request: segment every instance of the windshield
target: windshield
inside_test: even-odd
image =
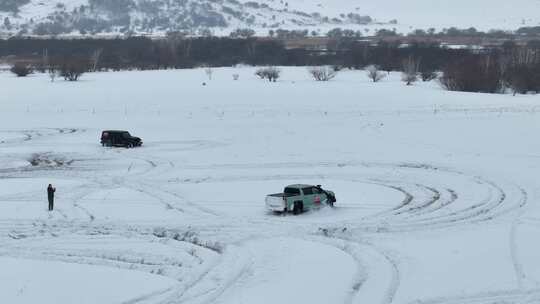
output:
[[[122,137],[127,138],[131,137],[129,133],[130,132],[123,132],[122,135]]]

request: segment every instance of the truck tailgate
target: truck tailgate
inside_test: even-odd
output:
[[[285,207],[285,205],[283,195],[278,195],[274,194],[274,195],[267,195],[265,201],[267,209],[273,211],[283,211]]]

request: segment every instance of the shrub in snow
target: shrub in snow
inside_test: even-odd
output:
[[[338,71],[332,67],[330,66],[322,66],[318,67],[312,67],[308,69],[309,72],[313,78],[317,81],[328,81],[332,79],[337,75]]]
[[[525,94],[531,92],[540,93],[540,65],[536,66],[530,66],[523,64],[519,65],[513,66],[506,71],[505,76],[505,82],[507,86],[511,89],[514,95],[519,94]]]
[[[65,59],[61,64],[60,70],[60,74],[65,80],[70,81],[78,81],[81,75],[88,70],[88,64],[86,61],[77,59]]]
[[[32,73],[33,72],[31,66],[21,63],[16,63],[11,67],[10,71],[16,75],[18,77],[24,77]]]
[[[380,71],[378,67],[374,65],[370,65],[365,68],[368,78],[372,80],[373,82],[377,82],[383,79],[386,75],[384,72]]]
[[[265,68],[260,68],[256,70],[255,75],[256,75],[262,79],[266,79],[271,82],[276,82],[276,80],[280,77],[281,71],[281,70],[275,67],[263,67]]]
[[[449,64],[443,69],[443,73],[439,80],[445,90],[456,91],[490,93],[500,93],[504,91],[503,75],[501,70],[501,66],[498,58],[490,55],[477,55],[467,57],[453,62]]]
[[[167,238],[172,239],[177,241],[186,242],[214,251],[218,253],[222,253],[225,247],[220,243],[216,241],[215,242],[211,241],[204,241],[200,239],[197,235],[197,233],[191,230],[183,231],[184,232],[179,231],[160,229],[154,229],[153,235],[159,238]]]
[[[420,72],[420,75],[423,82],[431,81],[432,80],[436,79],[438,75],[437,74],[435,71],[431,70],[424,70]]]
[[[239,74],[234,74],[232,75],[233,79],[234,81],[235,79],[235,81],[239,79]]]
[[[253,29],[245,28],[240,29],[240,28],[231,32],[229,36],[232,38],[248,38],[253,37],[256,33]],[[253,3],[252,1],[251,3]]]
[[[406,83],[406,85],[411,85],[418,80],[419,62],[420,61],[416,60],[411,56],[403,62],[402,81]]]
[[[51,83],[52,81],[53,83],[58,75],[58,70],[54,67],[49,67],[48,72],[49,78],[51,79]]]

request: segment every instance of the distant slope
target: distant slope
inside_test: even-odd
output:
[[[515,29],[520,26],[533,26],[540,25],[540,0],[493,1],[483,0],[468,1],[462,0],[453,1],[413,0],[408,1],[390,0],[383,1],[345,0],[256,0],[252,1],[222,0],[60,0],[56,1],[34,0],[1,0],[0,5],[0,33],[7,35],[19,34],[30,35],[56,35],[61,34],[82,35],[111,35],[136,33],[141,34],[162,35],[170,31],[186,31],[196,34],[202,32],[226,35],[236,28],[251,28],[264,35],[271,29],[305,29],[323,34],[331,28],[338,27],[360,30],[371,33],[380,28],[396,29],[401,32],[408,32],[415,28],[475,27],[482,30],[495,29]]]
[[[454,0],[450,1],[430,0],[388,0],[382,1],[362,0],[287,0],[289,10],[300,10],[310,12],[318,11],[330,16],[338,16],[349,11],[372,17],[374,20],[385,21],[397,19],[398,25],[389,25],[406,32],[416,28],[427,29],[431,27],[438,29],[453,27],[465,28],[472,27],[483,30],[498,29],[515,29],[522,26],[540,26],[540,0],[518,0],[512,1],[490,0]],[[276,0],[258,0],[261,2],[278,7],[282,1]]]

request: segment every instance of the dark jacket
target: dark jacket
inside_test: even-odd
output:
[[[50,199],[54,198],[54,193],[56,189],[52,187],[47,187],[48,198]]]

